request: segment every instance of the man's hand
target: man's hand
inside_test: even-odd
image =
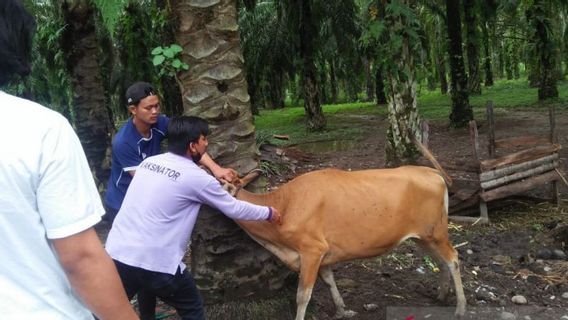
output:
[[[282,218],[279,212],[276,208],[272,207],[271,208],[272,215],[269,221],[276,224],[281,225],[282,223]]]
[[[232,182],[238,178],[238,173],[234,169],[221,167],[206,153],[204,153],[200,161],[200,164],[208,168],[213,174],[221,183],[225,182],[234,183]]]
[[[213,173],[217,179],[221,181],[222,183],[225,182],[232,183],[238,179],[238,172],[231,168],[226,168],[220,167],[216,172],[214,171]]]

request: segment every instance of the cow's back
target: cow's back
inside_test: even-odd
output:
[[[316,171],[301,176],[282,186],[277,192],[287,199],[282,230],[289,239],[289,246],[309,246],[311,241],[318,246],[329,246],[331,254],[323,260],[332,263],[337,260],[343,260],[377,255],[397,245],[402,240],[413,235],[416,226],[435,225],[447,222],[444,202],[446,193],[445,183],[435,170],[425,167],[405,166],[400,168],[355,171],[351,172],[332,169]]]

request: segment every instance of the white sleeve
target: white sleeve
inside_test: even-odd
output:
[[[261,206],[244,201],[236,199],[223,189],[218,181],[212,179],[213,181],[207,184],[203,190],[199,193],[199,197],[202,202],[221,211],[227,216],[233,219],[240,220],[266,220],[269,215],[269,207]]]
[[[47,238],[54,239],[67,237],[85,230],[96,224],[104,213],[100,197],[98,193],[84,152],[77,136],[67,121],[62,116],[60,121],[49,130],[43,138],[39,166],[39,177],[37,189],[37,202],[38,210],[46,230]]]

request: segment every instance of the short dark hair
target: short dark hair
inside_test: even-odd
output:
[[[193,142],[194,143],[198,141],[201,135],[206,136],[209,134],[209,126],[206,120],[195,116],[181,116],[179,117],[175,117],[170,120],[168,127],[168,151],[178,155],[186,155],[189,144]]]
[[[0,85],[4,85],[8,83],[13,75],[27,76],[31,71],[30,57],[31,53],[32,41],[36,25],[34,18],[27,12],[19,0],[0,0]]]

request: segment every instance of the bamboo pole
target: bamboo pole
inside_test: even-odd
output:
[[[542,185],[542,184],[560,179],[557,173],[553,170],[543,174],[520,181],[515,182],[486,192],[482,192],[481,197],[485,202],[487,202],[523,192],[531,189],[538,185]]]
[[[488,181],[493,180],[500,177],[512,174],[515,172],[526,170],[540,165],[546,163],[556,161],[558,160],[558,153],[553,154],[534,160],[501,168],[489,171],[483,172],[480,175],[480,182],[484,182]]]
[[[492,180],[481,182],[481,187],[486,190],[490,189],[519,180],[529,177],[538,175],[545,172],[552,170],[558,166],[558,162],[553,162],[551,163],[546,163],[539,166],[509,175],[505,176]]]
[[[496,159],[492,159],[481,161],[481,169],[485,171],[500,167],[507,165],[514,164],[536,159],[544,156],[549,155],[561,149],[561,146],[557,144],[545,146],[539,146],[523,150],[515,153],[509,154],[500,158]]]

